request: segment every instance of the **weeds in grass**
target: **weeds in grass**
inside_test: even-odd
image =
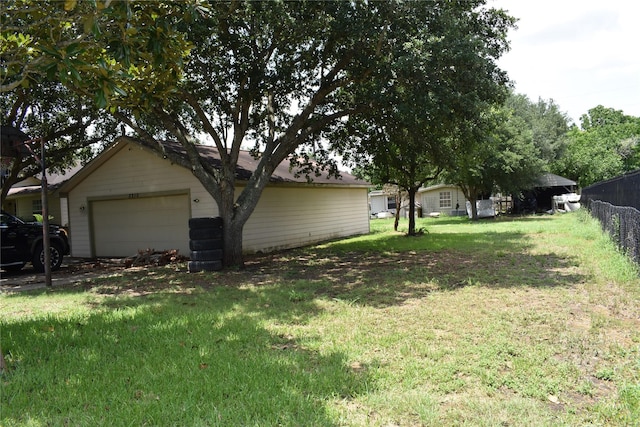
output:
[[[430,232],[412,239],[392,230],[392,221],[374,220],[370,235],[323,244],[316,247],[248,258],[246,270],[195,274],[157,269],[128,273],[75,286],[27,293],[1,295],[0,337],[9,368],[2,376],[0,423],[4,426],[41,425],[343,425],[347,426],[420,425],[599,425],[628,426],[640,417],[640,280],[620,253],[607,244],[597,225],[579,214],[471,222],[463,218],[419,219],[419,225]]]

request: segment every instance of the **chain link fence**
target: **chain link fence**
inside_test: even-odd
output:
[[[616,178],[598,183],[585,188],[581,192],[581,203],[588,208],[592,216],[599,220],[604,231],[606,231],[624,252],[629,255],[636,264],[640,265],[640,169]]]
[[[612,238],[618,245],[636,264],[640,265],[640,211],[632,207],[627,207],[615,206],[610,203],[597,200],[590,200],[588,207],[592,216],[596,217],[600,222],[602,227]]]

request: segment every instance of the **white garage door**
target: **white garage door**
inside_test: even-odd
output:
[[[178,249],[180,254],[189,256],[189,234],[188,230],[189,210],[189,199],[187,194],[156,197],[146,197],[131,199],[96,201],[92,202],[93,233],[95,245],[95,255],[101,257],[121,257],[134,255],[140,250],[152,249],[161,250]]]

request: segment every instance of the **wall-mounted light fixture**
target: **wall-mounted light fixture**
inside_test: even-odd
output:
[[[195,203],[199,203],[199,199],[198,198],[194,198],[196,199],[193,199],[194,204]]]
[[[81,205],[79,208],[80,211],[83,212],[87,209],[86,208],[85,205]]]

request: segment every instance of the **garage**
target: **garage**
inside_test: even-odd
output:
[[[133,256],[140,250],[153,249],[158,251],[177,249],[181,255],[189,256],[189,218],[216,217],[220,213],[215,200],[190,169],[171,161],[137,140],[122,136],[60,187],[61,198],[67,199],[71,245],[71,255],[76,258]],[[367,196],[369,185],[344,172],[339,180],[328,176],[313,177],[314,182],[309,184],[305,176],[299,176],[285,161],[276,171],[261,195],[260,200],[243,231],[243,248],[246,253],[290,248],[340,237],[367,233],[369,229]],[[245,183],[244,179],[256,160],[249,151],[241,151],[238,169],[238,196]],[[216,167],[217,152],[212,146],[198,145],[199,150],[212,167]],[[179,152],[180,145],[173,142],[162,142],[166,149]]]
[[[161,250],[178,249],[180,254],[189,255],[189,242],[188,221],[190,216],[188,194],[180,194],[142,197],[133,194],[121,199],[95,200],[91,202],[91,218],[94,246],[94,255],[100,257],[119,257],[132,256],[140,250],[149,249]]]

